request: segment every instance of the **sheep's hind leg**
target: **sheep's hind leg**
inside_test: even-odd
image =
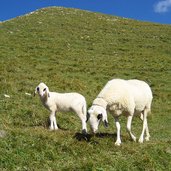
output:
[[[147,136],[147,140],[150,138],[148,137],[149,135],[147,121],[147,113],[146,108],[143,112],[143,127],[141,135],[139,139],[139,143],[143,143],[144,139],[144,134],[146,130]]]
[[[52,130],[57,130],[58,128],[56,121],[55,112],[51,112],[50,117],[50,125],[49,129]]]
[[[146,130],[146,135],[145,140],[148,141],[149,141],[150,136],[148,127],[148,123],[147,123],[146,128],[145,132]],[[140,119],[143,121],[144,115],[143,117],[143,113],[141,113]]]
[[[127,131],[129,134],[132,140],[136,142],[136,137],[132,134],[131,129],[132,120],[133,116],[128,116],[127,121]]]
[[[147,123],[146,130],[146,135],[145,140],[148,141],[149,141],[150,137],[148,126],[148,125]]]
[[[149,141],[149,138],[150,138],[149,129],[148,129],[148,122],[147,122],[147,118],[146,118],[146,136],[145,136],[145,139],[146,141]],[[147,111],[148,114],[148,111]],[[146,117],[147,117],[147,116]]]

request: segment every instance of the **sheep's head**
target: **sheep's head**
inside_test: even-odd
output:
[[[34,95],[35,94],[37,94],[38,92],[38,94],[41,98],[45,98],[49,97],[49,88],[43,83],[41,83],[36,87]]]
[[[93,105],[88,111],[88,113],[90,121],[90,125],[91,129],[93,132],[94,133],[96,133],[98,129],[99,124],[102,119],[103,122],[105,127],[108,127],[107,113],[105,109],[102,107],[97,105]]]

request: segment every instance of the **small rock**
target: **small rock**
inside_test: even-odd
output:
[[[6,94],[4,94],[4,97],[9,98],[10,98],[10,96]]]
[[[0,130],[0,138],[4,138],[6,135],[6,131],[2,130]]]
[[[31,96],[31,94],[26,92],[25,95]]]

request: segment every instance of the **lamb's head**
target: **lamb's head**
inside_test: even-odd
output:
[[[42,83],[41,83],[36,87],[35,92],[35,94],[39,93],[38,94],[41,98],[45,98],[49,97],[49,89],[46,84]]]
[[[105,127],[108,127],[108,123],[107,114],[106,110],[102,107],[97,105],[92,105],[88,111],[88,113],[90,121],[90,125],[91,129],[93,132],[94,133],[96,133],[98,129],[99,124],[102,119],[103,122]]]

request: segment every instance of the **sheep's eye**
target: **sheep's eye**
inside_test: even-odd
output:
[[[44,88],[43,91],[46,91],[46,88]]]
[[[37,87],[37,91],[39,92],[39,87]]]

